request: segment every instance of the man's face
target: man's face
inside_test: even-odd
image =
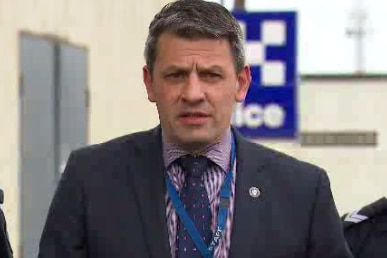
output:
[[[209,39],[200,39],[194,40],[184,39],[171,34],[163,34],[158,38],[157,53],[154,64],[153,73],[151,74],[148,67],[143,67],[143,74],[149,100],[156,103],[163,133],[167,140],[188,147],[192,147],[206,145],[219,140],[225,132],[229,128],[234,105],[236,101],[243,101],[245,97],[251,80],[249,67],[244,67],[240,73],[236,74],[235,62],[230,49],[230,45],[227,40]]]

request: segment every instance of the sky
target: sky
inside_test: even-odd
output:
[[[345,33],[347,28],[351,26],[351,14],[355,6],[362,6],[367,16],[365,27],[367,33],[364,42],[364,60],[363,65],[365,73],[378,73],[387,74],[387,35],[387,29],[384,27],[387,22],[387,1],[381,0],[327,0],[323,1],[311,0],[245,0],[247,11],[296,11],[298,18],[298,56],[299,72],[303,74],[330,73],[351,73],[357,71],[356,52],[356,41]],[[232,10],[234,0],[211,0],[218,3],[223,2],[228,9]]]

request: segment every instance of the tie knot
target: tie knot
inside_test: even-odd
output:
[[[204,156],[197,156],[187,155],[185,156],[184,156],[179,159],[179,163],[185,173],[187,173],[189,177],[190,176],[197,178],[201,176],[206,170],[208,166],[208,159]]]

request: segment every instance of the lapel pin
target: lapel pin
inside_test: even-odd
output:
[[[249,192],[249,193],[252,198],[257,198],[259,197],[261,193],[260,190],[256,187],[250,187]]]

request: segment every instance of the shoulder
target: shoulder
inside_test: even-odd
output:
[[[142,131],[118,137],[101,143],[89,145],[79,149],[72,151],[71,157],[87,158],[88,157],[109,158],[120,157],[121,155],[125,155],[129,152],[133,152],[145,145],[157,139],[157,129],[152,129],[147,131]]]
[[[150,129],[152,130],[138,132],[126,135],[104,142],[83,147],[84,148],[73,150],[68,158],[65,171],[78,171],[77,174],[89,174],[92,170],[94,174],[98,173],[102,174],[113,171],[119,171],[125,167],[128,162],[132,162],[138,156],[140,151],[157,142],[158,129]]]
[[[342,218],[345,236],[348,243],[351,249],[354,253],[359,253],[361,249],[362,257],[366,257],[370,256],[375,257],[386,257],[387,249],[384,244],[387,240],[387,198],[382,198],[359,209],[344,215]]]
[[[343,225],[345,230],[350,230],[362,227],[363,226],[367,227],[370,221],[380,221],[387,225],[387,198],[383,197],[378,200],[363,207],[361,209],[355,210],[342,216]]]
[[[322,168],[307,162],[298,159],[276,150],[264,146],[260,144],[237,137],[237,155],[240,155],[237,160],[237,168],[239,163],[241,167],[248,167],[248,173],[253,176],[255,174],[261,178],[263,184],[265,184],[266,189],[270,189],[273,195],[277,195],[279,199],[285,198],[291,203],[295,202],[302,203],[310,203],[312,206],[318,196],[329,196],[330,188],[330,182],[327,173]]]

